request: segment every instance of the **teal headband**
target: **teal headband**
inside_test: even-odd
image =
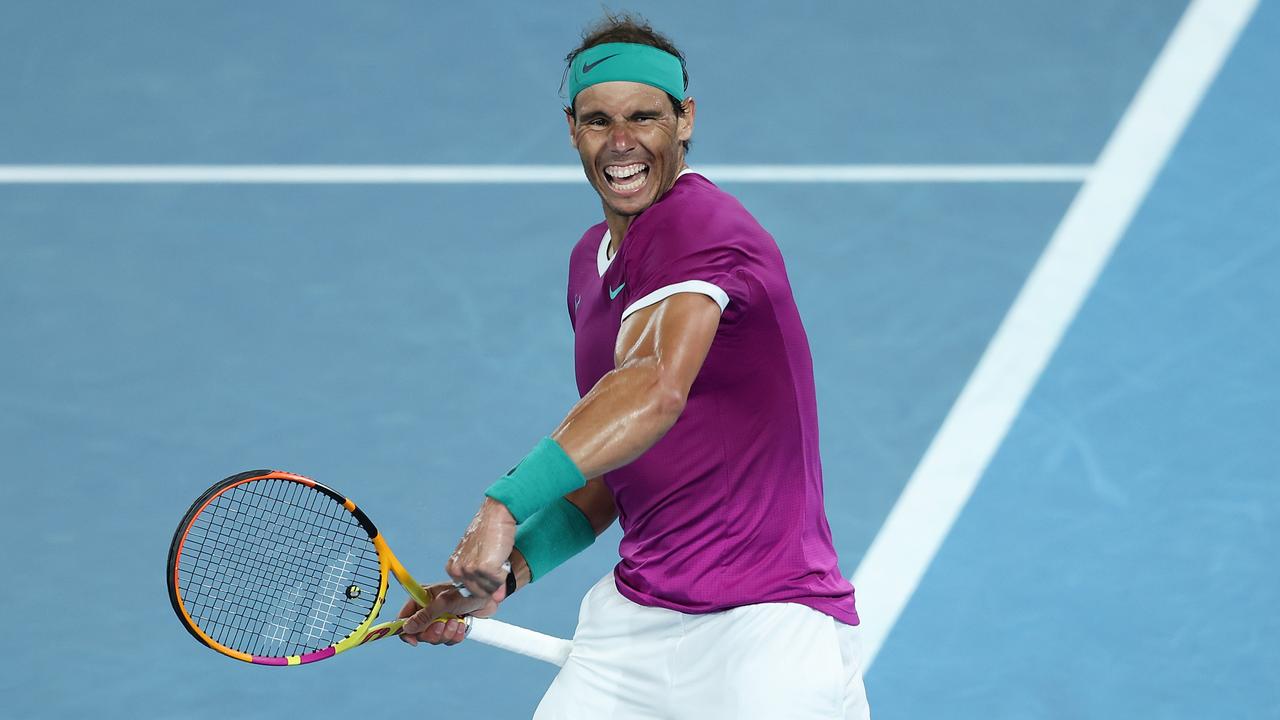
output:
[[[577,55],[572,62],[569,74],[569,93],[571,105],[579,93],[587,87],[604,82],[623,81],[642,83],[660,89],[680,101],[684,100],[684,75],[682,63],[676,56],[649,45],[630,43],[607,43],[588,48]]]

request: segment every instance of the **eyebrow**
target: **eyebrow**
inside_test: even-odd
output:
[[[576,119],[580,122],[589,121],[598,118],[609,119],[611,115],[601,110],[592,110],[578,115]],[[631,112],[627,117],[630,119],[645,117],[661,117],[663,113],[659,110],[651,109],[644,109]]]

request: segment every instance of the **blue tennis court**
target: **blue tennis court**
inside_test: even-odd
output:
[[[1280,7],[1246,0],[914,1],[876,4],[643,2],[634,6],[685,50],[699,113],[690,165],[713,169],[780,243],[815,354],[828,514],[846,575],[856,575],[865,624],[880,633],[866,685],[875,718],[1280,717],[1279,455],[1280,403],[1280,98],[1266,83],[1280,72]],[[0,31],[0,393],[5,513],[0,538],[15,586],[2,599],[0,682],[11,718],[250,718],[422,713],[528,718],[555,669],[478,645],[410,649],[392,641],[304,668],[277,670],[236,663],[198,646],[173,617],[161,575],[171,533],[192,499],[218,478],[267,466],[314,476],[355,498],[420,580],[435,581],[486,485],[558,423],[577,396],[564,291],[568,249],[601,212],[586,182],[128,181],[136,167],[570,166],[576,163],[559,107],[563,59],[600,5],[576,1],[548,6],[501,2],[478,9],[407,2],[229,5],[138,2],[9,4]],[[613,565],[616,526],[589,550],[505,604],[501,619],[569,637],[583,593]],[[1096,227],[1117,232],[1071,306],[1051,270],[1078,267],[1075,241]],[[845,180],[742,178],[746,166],[843,167]],[[40,175],[69,168],[123,168],[116,181]],[[936,536],[939,544],[912,567],[900,540]],[[966,462],[974,467],[968,491],[933,495]],[[1009,387],[1036,346],[1046,353],[1019,394]],[[1170,150],[1153,153],[1139,140],[1164,134]],[[1150,185],[1139,186],[1138,155],[1149,159]],[[1172,123],[1175,100],[1187,107],[1186,125]],[[954,452],[988,442],[990,457]],[[1032,342],[1055,322],[1061,337]],[[1186,90],[1203,71],[1204,94]]]

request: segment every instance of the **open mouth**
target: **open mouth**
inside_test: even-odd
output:
[[[649,166],[644,163],[633,163],[626,165],[609,165],[604,168],[604,173],[608,183],[615,192],[622,193],[630,193],[640,190],[645,184],[649,174]]]

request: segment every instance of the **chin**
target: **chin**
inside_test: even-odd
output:
[[[653,203],[652,199],[644,201],[642,204],[635,202],[629,202],[622,206],[606,201],[609,206],[616,214],[624,216],[632,216],[639,215],[650,207]]]
[[[626,217],[638,215],[650,208],[657,198],[650,196],[628,198],[621,201],[610,192],[602,192],[597,187],[597,192],[606,206],[615,214]]]

